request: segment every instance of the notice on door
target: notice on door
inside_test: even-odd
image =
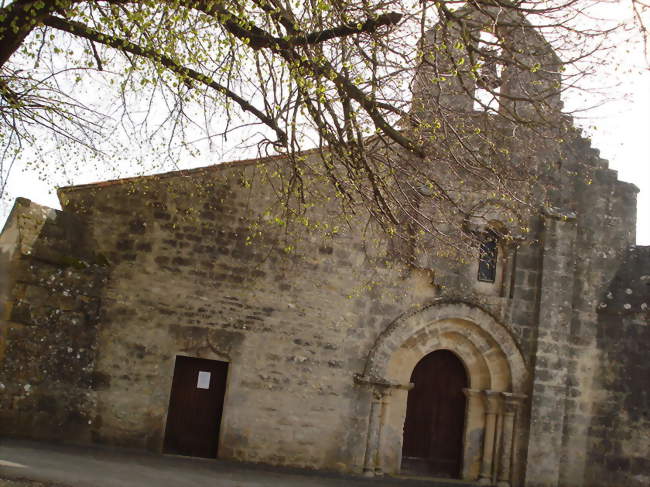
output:
[[[211,373],[206,371],[199,371],[198,375],[197,386],[195,386],[199,389],[209,389],[210,385],[210,381]]]

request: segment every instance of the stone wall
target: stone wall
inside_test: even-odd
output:
[[[543,250],[540,255],[539,326],[534,332],[534,379],[528,461],[527,485],[535,486],[558,485],[566,486],[591,485],[587,480],[593,467],[587,453],[597,387],[594,382],[599,365],[601,352],[597,339],[597,305],[623,260],[627,248],[634,243],[636,216],[636,186],[618,181],[616,174],[590,145],[589,141],[573,132],[561,147],[561,156],[548,178],[550,202],[554,207],[546,218],[542,234]],[[556,293],[550,300],[543,299],[549,292]],[[551,252],[559,245],[561,252]]]
[[[88,426],[93,419],[94,399],[93,394],[96,335],[100,312],[99,296],[106,279],[106,268],[102,260],[89,251],[83,236],[83,227],[73,215],[43,207],[18,198],[0,239],[0,274],[2,278],[2,318],[0,332],[0,428],[4,434],[67,441],[90,441]]]
[[[368,392],[354,385],[353,374],[361,371],[366,354],[383,325],[425,297],[402,289],[403,278],[396,270],[369,267],[366,250],[346,227],[337,231],[325,221],[326,205],[307,215],[319,227],[303,226],[300,238],[284,242],[285,223],[263,213],[276,201],[269,186],[258,182],[264,169],[253,163],[88,188],[73,188],[62,193],[67,209],[87,221],[92,237],[111,264],[111,278],[104,291],[102,325],[98,335],[97,378],[97,407],[92,429],[93,439],[104,443],[161,449],[175,356],[180,354],[228,361],[230,365],[221,432],[220,457],[307,467],[359,471],[363,460],[368,401],[361,400]],[[261,235],[251,230],[256,221]]]
[[[601,159],[597,151],[591,148],[585,140],[577,139],[571,148],[574,168],[576,175],[573,179],[573,198],[578,222],[575,246],[575,282],[572,295],[572,315],[568,322],[566,355],[567,374],[566,391],[564,399],[563,458],[559,480],[560,485],[590,485],[587,479],[594,464],[586,453],[590,434],[589,429],[594,419],[594,403],[598,397],[595,379],[601,358],[601,353],[597,338],[599,331],[597,313],[597,307],[611,280],[621,265],[628,247],[635,242],[637,188],[631,184],[618,181],[616,172],[608,169],[607,162]]]
[[[364,460],[370,391],[354,383],[353,376],[362,372],[367,355],[381,332],[399,316],[451,296],[457,297],[462,291],[450,285],[441,290],[425,270],[409,269],[387,258],[385,244],[373,249],[376,235],[362,234],[368,223],[360,217],[345,224],[327,215],[334,213],[335,200],[313,208],[299,226],[289,228],[266,210],[278,202],[265,177],[272,172],[276,160],[259,161],[63,190],[65,209],[86,221],[92,238],[111,265],[111,276],[102,296],[102,325],[98,335],[96,413],[91,430],[96,442],[161,449],[175,355],[181,354],[228,361],[230,366],[219,450],[222,458],[360,472]],[[466,299],[503,318],[513,297],[479,293],[472,286],[476,275],[458,264],[464,291]],[[519,323],[505,323],[509,332],[520,337]],[[534,302],[535,294],[512,294]]]
[[[635,487],[650,485],[650,363],[647,357],[650,341],[650,247],[631,247],[626,254],[624,262],[599,302],[597,340],[600,353],[594,384],[595,399],[592,419],[589,428],[588,455],[590,466],[584,485],[603,486],[617,485]]]
[[[194,170],[64,189],[59,193],[65,210],[59,213],[20,199],[0,240],[2,251],[3,338],[1,380],[6,391],[0,404],[3,433],[161,450],[175,357],[181,355],[228,361],[229,371],[220,436],[220,458],[356,472],[364,468],[372,390],[353,379],[363,373],[370,353],[388,328],[405,316],[414,316],[414,324],[436,303],[458,303],[479,309],[502,327],[523,369],[516,392],[527,398],[517,415],[513,476],[515,485],[589,485],[602,476],[594,458],[613,465],[627,457],[635,476],[644,475],[643,461],[626,456],[631,444],[638,449],[643,440],[629,437],[647,425],[616,392],[617,375],[636,367],[635,340],[608,341],[604,318],[626,314],[597,314],[597,309],[634,239],[635,187],[621,182],[583,138],[575,137],[554,153],[539,154],[539,165],[557,164],[551,158],[563,154],[548,183],[551,207],[527,220],[526,239],[504,242],[497,284],[477,283],[475,258],[443,262],[435,257],[437,243],[411,267],[393,259],[390,246],[360,214],[346,221],[337,216],[336,199],[326,196],[297,221],[282,219],[274,183],[283,169],[281,158],[241,162]],[[398,469],[401,435],[398,402],[392,405],[383,442],[393,442],[380,454],[389,473]],[[434,342],[457,346],[460,354],[474,346],[455,337],[438,341],[428,332],[409,340],[411,363]],[[613,412],[613,403],[625,411],[616,442],[596,426]],[[464,469],[476,473],[480,457],[482,410],[475,407],[472,466]],[[643,339],[643,322],[636,314],[618,326]],[[627,396],[639,398],[638,373],[625,382]],[[481,322],[465,326],[473,340],[483,335]],[[622,469],[606,467],[610,479],[620,479]],[[497,391],[510,395],[513,386],[505,379]],[[648,266],[645,257],[627,269]],[[467,199],[474,205],[483,197],[479,194]],[[411,370],[398,371],[403,383]]]

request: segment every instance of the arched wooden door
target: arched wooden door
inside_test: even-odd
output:
[[[462,463],[463,433],[466,403],[462,389],[468,386],[467,375],[463,364],[455,354],[447,350],[438,350],[427,355],[415,366],[410,381],[415,384],[408,394],[407,410],[404,428],[402,459],[402,472],[425,475],[459,477]]]

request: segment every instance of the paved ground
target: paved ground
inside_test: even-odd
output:
[[[0,487],[68,487],[61,484],[57,484],[49,482],[44,482],[34,481],[26,479],[14,479],[0,478]]]
[[[225,461],[150,454],[145,452],[99,447],[75,447],[6,439],[1,439],[0,444],[0,486],[5,487],[231,487],[331,487],[339,486],[352,487],[459,487],[463,485],[472,485],[453,481],[437,482],[430,480],[415,480],[390,478],[372,479],[326,474],[294,469],[280,469]]]

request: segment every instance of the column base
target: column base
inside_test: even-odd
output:
[[[491,478],[486,477],[482,477],[478,480],[478,484],[481,485],[492,485],[492,481]]]
[[[497,487],[510,487],[511,485],[509,481],[501,480],[497,484],[496,483]]]

